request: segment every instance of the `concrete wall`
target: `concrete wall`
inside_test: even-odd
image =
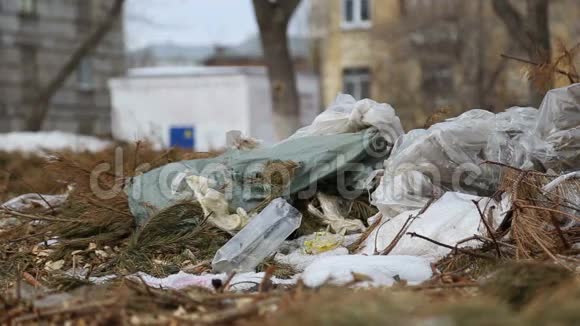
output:
[[[272,121],[272,110],[268,79],[265,70],[260,68],[241,69],[237,72],[235,67],[206,67],[199,73],[184,73],[180,75],[152,75],[130,76],[111,80],[110,84],[112,95],[112,128],[114,138],[130,142],[142,139],[147,139],[160,146],[165,147],[169,146],[169,131],[171,127],[190,126],[195,127],[196,150],[203,151],[224,148],[226,140],[226,133],[231,130],[241,130],[244,134],[263,140],[265,144],[276,143]],[[298,74],[298,83],[303,105],[304,118],[309,124],[319,110],[317,80],[314,76]]]

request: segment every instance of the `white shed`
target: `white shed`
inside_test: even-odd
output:
[[[115,139],[132,142],[141,139],[146,139],[157,145],[164,147],[175,145],[193,146],[198,152],[225,147],[226,133],[231,130],[240,130],[245,134],[262,140],[267,144],[276,142],[272,121],[272,108],[268,80],[265,68],[259,67],[153,67],[132,69],[127,76],[110,80],[112,108],[112,132]],[[298,73],[297,81],[301,102],[301,120],[304,125],[309,124],[320,110],[318,81],[316,75]],[[190,142],[177,139],[181,133],[186,137],[192,138]]]

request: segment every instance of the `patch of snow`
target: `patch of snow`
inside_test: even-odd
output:
[[[48,151],[71,150],[77,152],[87,151],[92,152],[97,152],[103,150],[112,144],[111,142],[94,137],[74,134],[58,131],[51,131],[47,132],[15,132],[0,134],[0,151],[13,152],[19,152],[32,153],[44,151]]]

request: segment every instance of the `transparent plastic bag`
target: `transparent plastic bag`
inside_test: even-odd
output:
[[[580,169],[580,84],[574,84],[569,86],[552,90],[547,93],[542,102],[535,130],[535,132],[548,146],[544,163],[546,167],[561,171],[570,171]]]

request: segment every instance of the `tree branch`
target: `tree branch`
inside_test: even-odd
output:
[[[67,79],[75,70],[85,56],[95,49],[112,27],[122,11],[125,0],[115,0],[115,1],[104,20],[80,45],[70,57],[63,67],[59,71],[55,77],[49,82],[47,86],[42,89],[33,103],[32,109],[27,119],[27,129],[33,131],[40,130],[48,112],[49,104],[51,99],[54,95],[62,86]]]
[[[516,10],[508,0],[492,0],[493,8],[496,14],[503,22],[514,40],[520,44],[526,51],[530,51],[533,45],[521,14]]]

